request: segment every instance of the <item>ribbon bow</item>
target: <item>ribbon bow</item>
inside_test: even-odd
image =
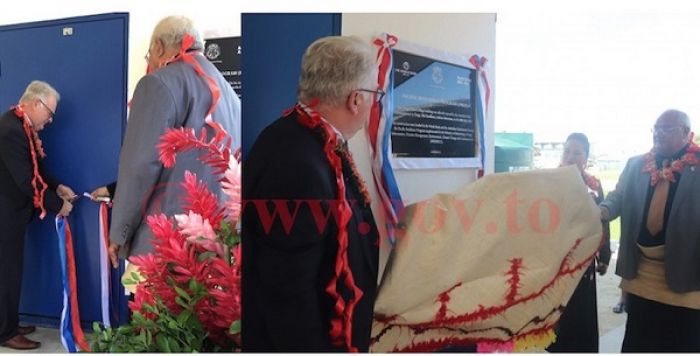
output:
[[[378,46],[380,46],[384,48],[390,48],[394,47],[397,43],[398,42],[398,38],[396,36],[388,34],[385,34],[386,40],[384,40],[380,38],[375,39],[373,43]]]

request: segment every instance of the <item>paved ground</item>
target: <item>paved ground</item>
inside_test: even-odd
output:
[[[40,341],[42,344],[39,349],[25,351],[21,351],[10,349],[11,348],[0,347],[0,353],[67,353],[60,341],[59,334],[57,329],[37,328],[36,332],[26,336],[35,341]]]
[[[608,272],[603,276],[597,276],[598,317],[599,319],[599,329],[601,337],[600,342],[600,352],[613,353],[619,353],[624,333],[624,327],[626,320],[626,313],[616,314],[612,312],[612,308],[616,305],[619,299],[620,293],[619,284],[621,278],[614,274],[616,259],[617,243],[613,242],[611,247],[614,251]]]

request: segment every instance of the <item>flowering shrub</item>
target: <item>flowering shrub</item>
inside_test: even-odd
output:
[[[222,176],[220,182],[227,199],[224,207],[220,207],[217,196],[208,190],[207,185],[190,172],[186,172],[182,186],[185,194],[182,214],[169,217],[162,214],[148,217],[147,222],[153,233],[154,252],[146,255],[130,257],[130,262],[138,266],[139,274],[134,273],[126,283],[136,283],[135,299],[128,304],[133,314],[130,324],[114,329],[102,329],[96,322],[91,351],[116,352],[160,352],[227,351],[240,349],[240,318],[241,314],[240,295],[241,272],[240,238],[235,228],[240,212],[240,165],[230,150],[231,139],[218,123],[207,121],[208,125],[215,130],[215,136],[208,142],[205,128],[198,138],[192,129],[171,129],[162,136],[158,149],[165,168],[174,167],[178,153],[194,149],[204,150],[200,160],[214,169],[214,173]]]

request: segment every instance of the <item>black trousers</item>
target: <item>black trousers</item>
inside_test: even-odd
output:
[[[23,221],[7,221],[7,219],[1,219],[4,220],[0,229],[0,344],[8,340],[17,335],[19,323],[19,308],[23,269],[24,241],[27,224]]]
[[[599,339],[597,309],[597,301],[596,280],[595,263],[592,263],[583,275],[576,288],[563,313],[555,330],[556,334],[556,341],[546,349],[551,353],[597,353],[599,350]]]
[[[627,318],[626,329],[621,352],[656,352],[660,353],[677,352],[700,352],[700,310],[669,305],[646,299],[633,294],[627,294]]]

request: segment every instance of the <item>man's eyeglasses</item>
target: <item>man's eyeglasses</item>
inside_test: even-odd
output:
[[[48,111],[50,115],[49,117],[49,121],[50,123],[53,119],[55,115],[55,112],[49,108],[47,104],[41,99],[39,98],[38,100],[44,108]]]
[[[679,128],[683,127],[681,126],[654,126],[652,129],[652,133],[663,134],[670,134],[674,132]]]
[[[375,94],[376,102],[381,102],[386,93],[386,92],[380,89],[376,90],[362,89],[356,89],[357,91],[361,91],[366,92],[373,93]]]

